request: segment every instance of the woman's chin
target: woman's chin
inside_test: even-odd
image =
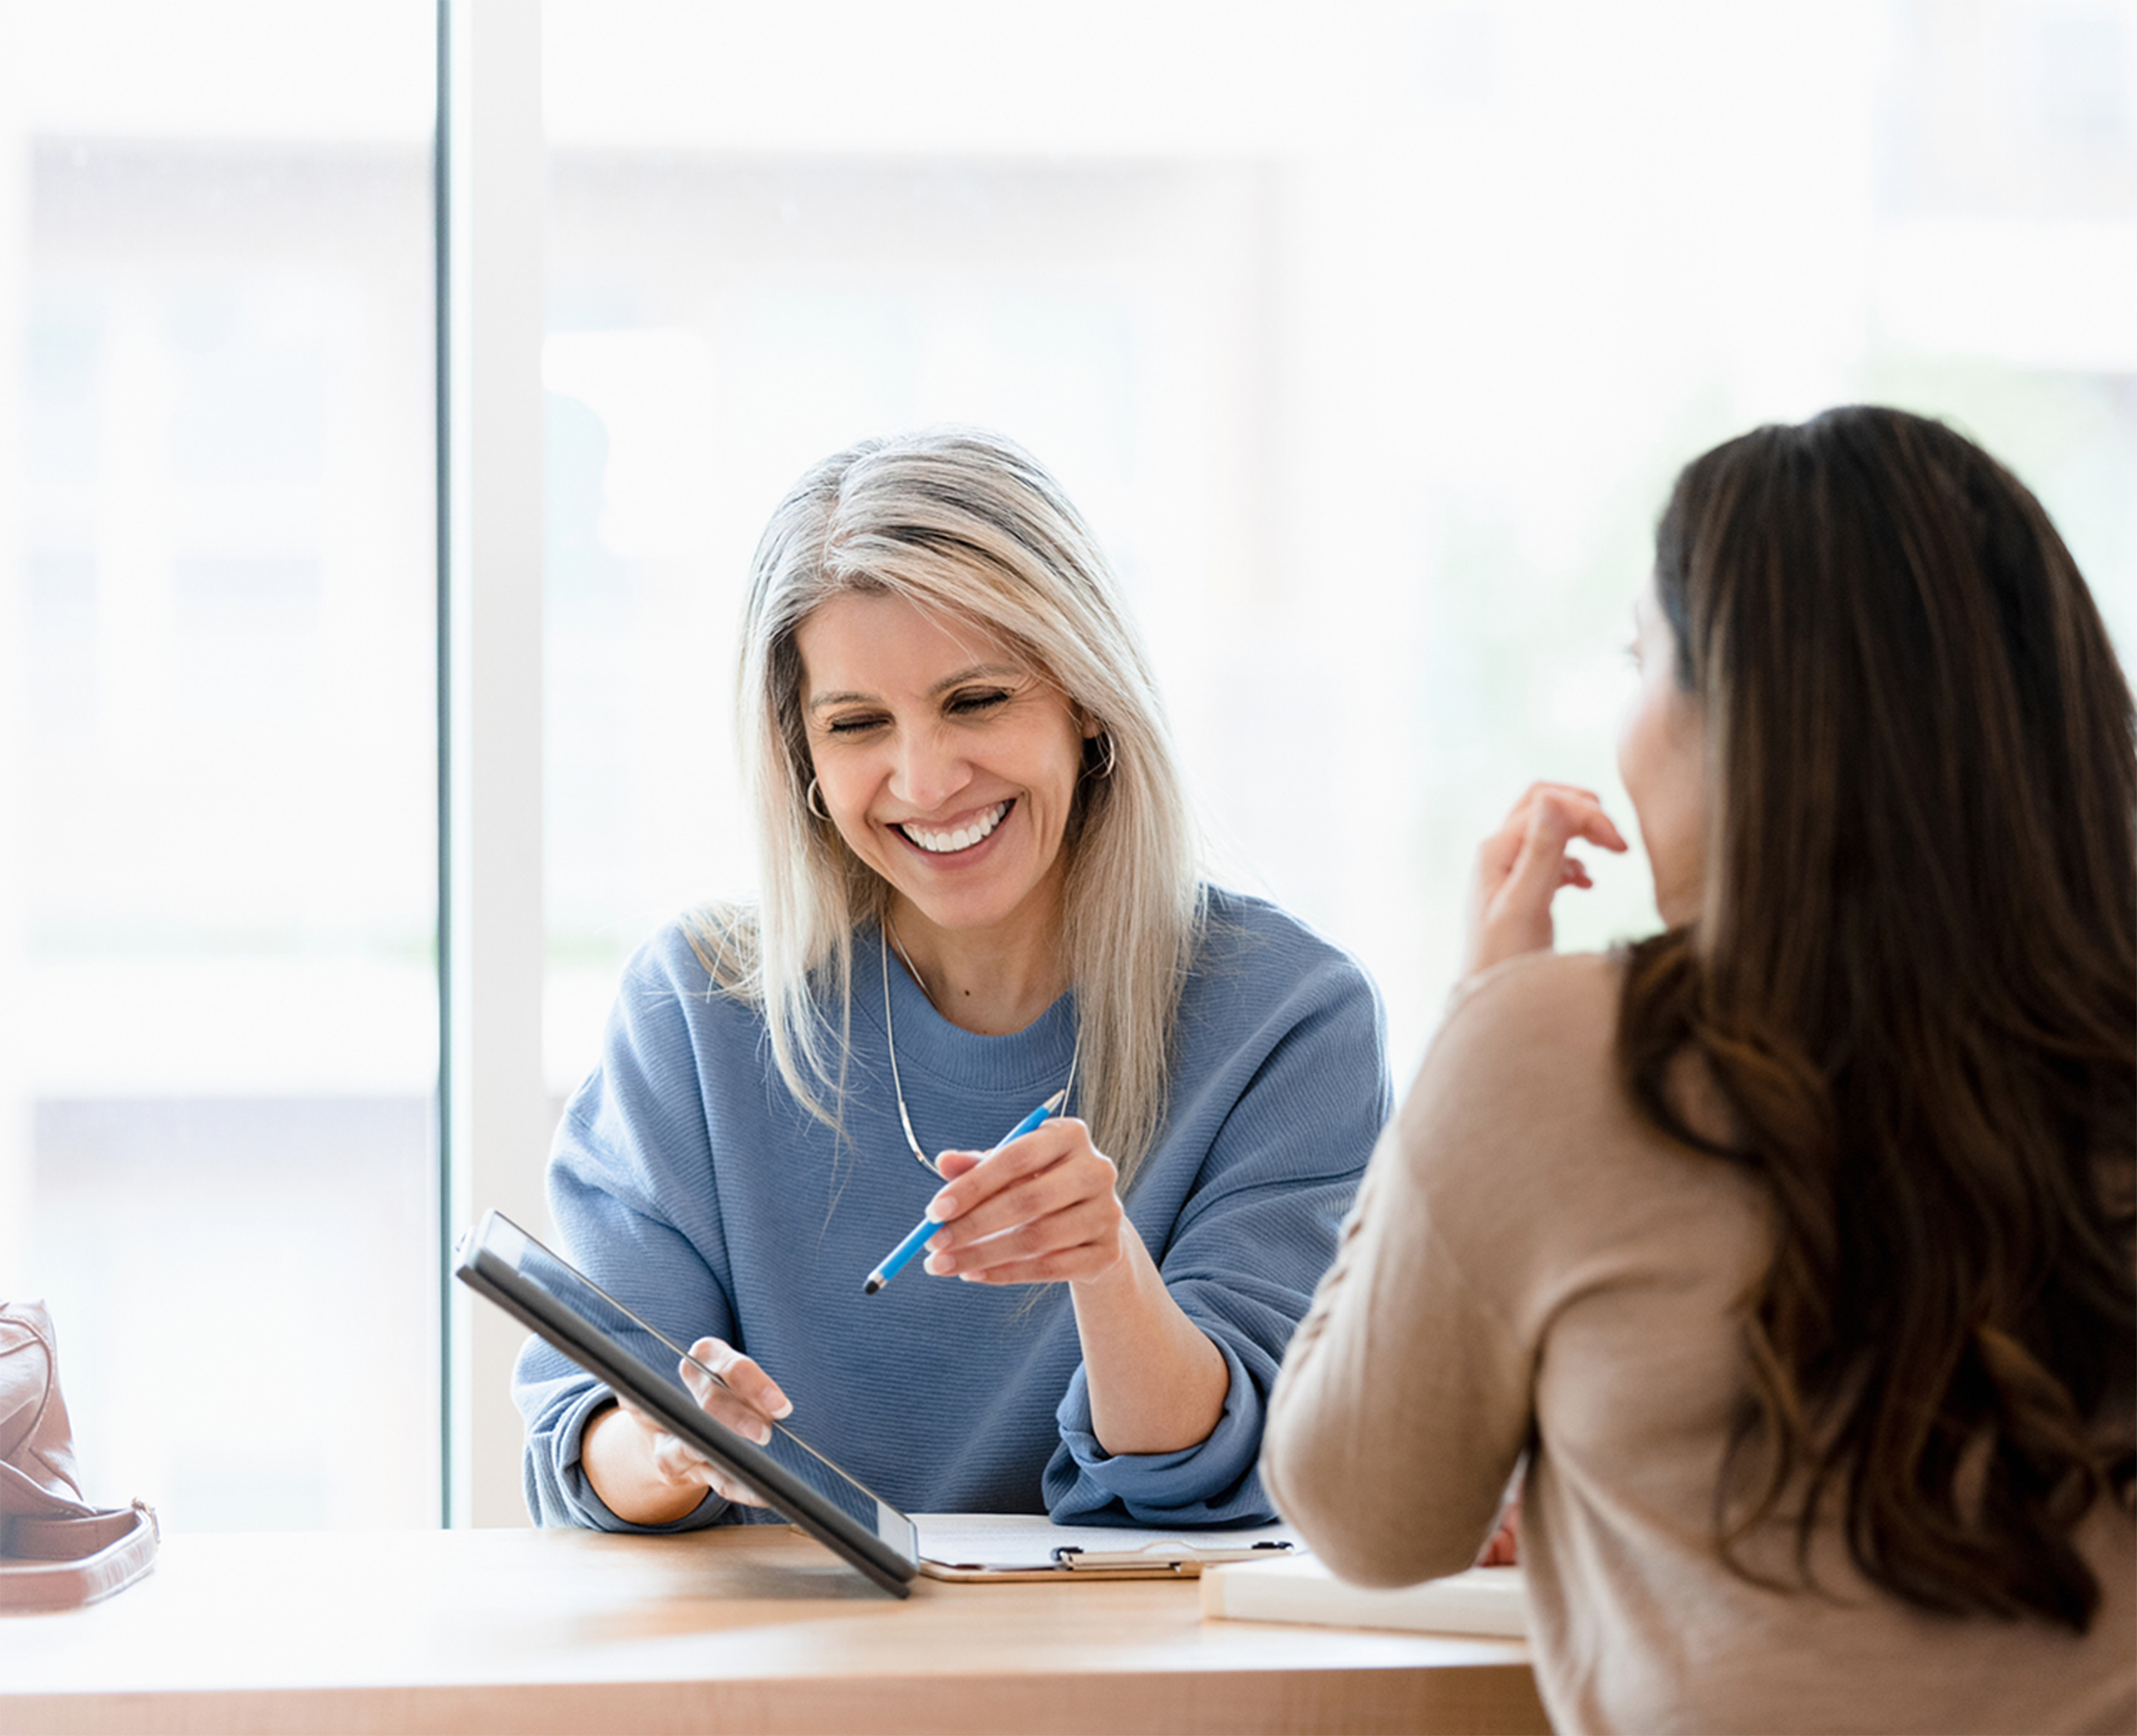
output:
[[[944,897],[938,894],[918,893],[911,887],[900,887],[901,902],[931,927],[942,933],[981,933],[995,931],[1014,920],[1017,906],[1010,900],[980,897]]]
[[[994,933],[1005,937],[1025,923],[1044,923],[1059,919],[1058,902],[1034,894],[1039,891],[1031,877],[1020,873],[973,874],[967,881],[944,884],[945,876],[905,873],[893,881],[900,906],[941,933]]]

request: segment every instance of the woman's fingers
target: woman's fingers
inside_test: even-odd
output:
[[[1478,1557],[1476,1564],[1479,1566],[1516,1565],[1519,1559],[1519,1536],[1521,1523],[1521,1501],[1516,1495],[1510,1500],[1502,1512],[1492,1535]]]
[[[1496,896],[1508,916],[1541,917],[1546,926],[1544,943],[1548,945],[1548,907],[1550,896],[1562,882],[1566,847],[1574,837],[1580,835],[1580,816],[1569,798],[1559,792],[1546,790],[1531,805],[1522,839],[1506,883]]]
[[[1617,853],[1628,847],[1593,790],[1551,780],[1532,784],[1510,811],[1501,828],[1479,849],[1463,969],[1465,977],[1507,958],[1552,946],[1551,899],[1561,887],[1589,887],[1593,883],[1584,863],[1568,849],[1578,839]]]
[[[954,1274],[958,1281],[991,1286],[1037,1283],[1076,1282],[1099,1277],[1115,1265],[1120,1257],[1114,1241],[1054,1249],[1033,1257],[989,1267],[983,1270]]]
[[[672,1484],[707,1488],[726,1500],[755,1505],[763,1505],[762,1499],[748,1486],[705,1457],[674,1433],[657,1429],[652,1445],[652,1457],[655,1470]]]
[[[686,1359],[679,1364],[679,1374],[703,1410],[715,1421],[744,1440],[760,1446],[769,1442],[772,1427],[765,1413],[708,1377],[703,1370]]]
[[[1628,848],[1626,842],[1603,810],[1599,795],[1585,787],[1548,779],[1532,783],[1510,810],[1499,834],[1518,838],[1526,829],[1531,808],[1546,796],[1557,799],[1570,810],[1579,810],[1594,823],[1594,831],[1582,834],[1603,848],[1620,851]]]
[[[1522,823],[1519,837],[1509,840],[1502,831],[1481,853],[1474,897],[1466,975],[1521,953],[1549,950],[1554,940],[1550,907],[1551,897],[1565,880],[1566,847],[1574,824],[1555,791],[1535,791],[1519,811]]]
[[[927,1269],[934,1275],[966,1276],[998,1276],[1005,1270],[1054,1255],[1087,1249],[1105,1252],[1104,1264],[1116,1256],[1117,1235],[1122,1214],[1115,1201],[1080,1198],[1062,1208],[1039,1215],[991,1234],[961,1242],[929,1255]]]
[[[931,1204],[928,1215],[946,1227],[929,1241],[926,1271],[938,1276],[982,1278],[985,1281],[1025,1281],[1095,1276],[1117,1259],[1122,1211],[1117,1198],[1116,1167],[1091,1143],[1088,1126],[1078,1119],[1059,1118],[979,1160],[953,1162],[971,1154],[946,1154],[942,1165],[950,1181]]]
[[[1599,795],[1584,787],[1550,780],[1533,782],[1512,806],[1493,841],[1507,840],[1509,861],[1530,826],[1535,808],[1547,800],[1573,822],[1573,833],[1600,847],[1618,853],[1629,849],[1626,840],[1604,810]]]
[[[632,1403],[619,1397],[618,1408],[645,1436],[646,1456],[656,1475],[674,1486],[708,1488],[724,1500],[756,1505],[765,1505],[756,1492],[705,1457],[697,1449]]]
[[[1059,1211],[1081,1200],[1099,1200],[1117,1205],[1117,1171],[1110,1161],[1093,1151],[1070,1150],[1039,1170],[992,1179],[999,1183],[989,1194],[963,1206],[927,1244],[931,1251],[967,1243]]]
[[[931,1257],[931,1267],[944,1267],[937,1274],[986,1285],[1073,1281],[1098,1276],[1121,1259],[1121,1220],[1119,1213],[1106,1212],[1097,1202],[1086,1204],[938,1257]]]
[[[760,1446],[771,1437],[767,1418],[780,1418],[791,1413],[792,1405],[776,1383],[753,1361],[718,1338],[699,1338],[679,1366],[680,1374],[703,1410],[731,1430]]]
[[[730,1392],[771,1417],[780,1418],[791,1413],[792,1404],[776,1382],[753,1360],[720,1339],[708,1336],[699,1339],[690,1348],[690,1357],[716,1377]]]
[[[679,1365],[679,1375],[704,1412],[741,1437],[761,1446],[770,1439],[768,1416],[790,1413],[792,1407],[776,1384],[755,1363],[719,1339],[707,1337],[699,1339]],[[755,1505],[765,1504],[754,1489],[705,1456],[697,1448],[629,1400],[619,1398],[619,1406],[645,1437],[646,1457],[655,1474],[672,1486],[707,1488],[727,1500]]]
[[[1057,1117],[971,1165],[961,1167],[960,1174],[937,1193],[927,1208],[927,1217],[940,1223],[971,1217],[993,1199],[1068,1160],[1088,1158],[1094,1162],[1085,1191],[1112,1187],[1114,1167],[1093,1145],[1087,1125],[1075,1117]],[[965,1154],[946,1154],[940,1161],[946,1165]]]

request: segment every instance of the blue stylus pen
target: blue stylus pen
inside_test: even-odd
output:
[[[925,1218],[869,1276],[864,1283],[864,1294],[872,1296],[883,1288],[943,1225]],[[1062,1107],[1067,1095],[1066,1087],[1032,1111],[991,1150],[997,1150],[1039,1126]]]

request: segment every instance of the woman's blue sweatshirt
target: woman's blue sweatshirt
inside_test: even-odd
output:
[[[917,1223],[941,1182],[914,1160],[900,1129],[888,1067],[875,930],[856,935],[843,1139],[798,1105],[772,1066],[762,1008],[715,990],[679,924],[650,941],[627,967],[601,1064],[567,1105],[551,1160],[548,1195],[567,1255],[597,1282],[678,1343],[718,1335],[758,1361],[794,1403],[787,1426],[906,1511],[1047,1512],[1061,1523],[1243,1525],[1274,1516],[1255,1471],[1266,1405],[1288,1340],[1307,1309],[1390,1104],[1380,1009],[1368,978],[1349,957],[1266,902],[1213,890],[1207,937],[1182,994],[1166,1124],[1126,1193],[1126,1208],[1176,1301],[1223,1351],[1230,1379],[1221,1421],[1199,1446],[1166,1454],[1108,1456],[1096,1438],[1067,1286],[995,1287],[927,1276],[917,1263],[874,1297],[863,1295],[864,1276]],[[1067,1081],[1077,1019],[1073,994],[1014,1036],[978,1037],[947,1023],[895,962],[890,980],[899,1073],[915,1132],[927,1150],[986,1149]],[[615,1529],[682,1529],[771,1516],[713,1498],[673,1526],[634,1528],[608,1511],[579,1463],[581,1432],[608,1391],[540,1340],[529,1340],[515,1371],[514,1395],[526,1420],[526,1498],[538,1521]]]

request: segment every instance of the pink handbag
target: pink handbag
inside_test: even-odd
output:
[[[53,1330],[41,1303],[0,1303],[0,1613],[46,1611],[76,1607],[114,1594],[148,1573],[153,1566],[159,1536],[153,1510],[137,1500],[126,1509],[98,1510],[81,1499],[68,1417],[58,1383]]]

